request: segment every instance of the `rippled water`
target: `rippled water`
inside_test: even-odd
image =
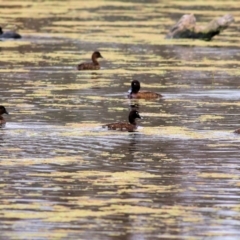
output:
[[[1,12],[0,25],[4,28],[16,28],[23,35],[23,39],[16,41],[6,40],[0,42],[1,58],[1,103],[9,112],[6,128],[0,129],[1,146],[0,225],[0,239],[44,239],[107,239],[111,240],[170,239],[202,239],[227,240],[240,238],[239,153],[240,137],[232,133],[235,129],[240,127],[239,116],[239,58],[239,9],[236,1],[138,1],[31,1],[0,1]],[[185,13],[195,13],[198,20],[205,23],[228,12],[234,15],[236,23],[209,42],[185,40],[171,41],[163,39],[169,28]],[[138,133],[108,131],[100,126],[107,123],[127,119],[130,103],[139,103],[142,118]],[[128,100],[127,93],[132,78],[140,80],[143,89],[161,93],[165,98],[150,101],[140,100]],[[89,59],[95,49],[102,52],[101,71],[76,72],[76,65]]]

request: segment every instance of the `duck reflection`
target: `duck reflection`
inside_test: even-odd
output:
[[[92,72],[91,75],[91,79],[100,79],[98,78],[102,75],[96,72]]]
[[[134,134],[131,135],[130,138],[128,149],[129,153],[132,154],[140,150],[139,149],[137,142],[138,143],[140,137],[139,134],[134,133]],[[134,158],[134,155],[131,157]]]
[[[101,89],[101,79],[100,81],[96,80],[99,79],[101,76],[101,74],[94,72],[92,73],[91,74],[91,79],[94,80],[94,83],[92,87],[90,88],[93,89]]]
[[[138,112],[139,108],[139,104],[137,103],[133,103],[135,104],[130,104],[129,107],[130,110],[137,110]]]
[[[127,103],[129,105],[129,109],[131,110],[135,108],[137,109],[135,110],[139,110],[140,106],[139,101],[138,99],[134,99],[128,98]]]

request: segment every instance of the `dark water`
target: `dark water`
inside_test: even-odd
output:
[[[107,239],[111,240],[194,239],[228,240],[240,238],[239,151],[240,137],[232,133],[240,126],[239,117],[240,98],[239,87],[239,33],[238,28],[239,10],[234,1],[193,2],[189,1],[107,1],[21,1],[1,2],[1,25],[5,28],[16,26],[23,37],[22,41],[0,41],[1,61],[1,103],[9,112],[6,128],[0,129],[1,146],[0,177],[0,240],[12,239]],[[168,41],[163,38],[168,29],[183,13],[195,12],[198,20],[205,22],[227,13],[233,14],[236,20],[234,24],[211,42],[191,41]],[[142,119],[138,133],[108,131],[101,128],[103,124],[127,119],[130,103],[139,103]],[[127,100],[127,92],[132,79],[139,79],[143,89],[161,93],[165,98],[158,100]],[[104,58],[101,62],[102,69],[98,71],[77,72],[75,67],[79,62],[87,61],[95,49],[100,50]]]

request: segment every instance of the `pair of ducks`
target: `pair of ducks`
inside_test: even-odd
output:
[[[141,117],[138,112],[135,106],[132,106],[133,108],[130,112],[128,117],[129,123],[120,122],[116,123],[111,123],[104,126],[111,130],[116,130],[132,132],[136,130],[137,128],[136,118],[141,119]],[[129,93],[128,98],[147,99],[155,99],[163,97],[161,96],[163,95],[154,92],[148,91],[140,91],[140,82],[137,80],[133,80],[131,83],[131,88],[129,91]]]
[[[133,81],[132,82],[131,87],[130,98],[155,98],[162,97],[161,94],[159,94],[151,92],[139,92],[140,88],[140,84],[139,81],[135,80]],[[99,51],[95,51],[92,55],[92,62],[82,63],[78,65],[77,66],[77,70],[98,70],[100,69],[100,65],[98,61],[96,60],[99,58],[103,58],[100,52]]]

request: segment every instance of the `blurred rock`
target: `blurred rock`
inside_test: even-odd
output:
[[[204,27],[200,26],[196,26],[196,19],[194,15],[190,13],[190,15],[187,14],[182,16],[178,22],[172,27],[166,36],[166,38],[181,38],[200,39],[210,41],[214,36],[219,34],[225,29],[229,27],[232,22],[234,22],[234,19],[232,15],[228,14],[227,14],[222,17],[212,20],[208,25]]]

